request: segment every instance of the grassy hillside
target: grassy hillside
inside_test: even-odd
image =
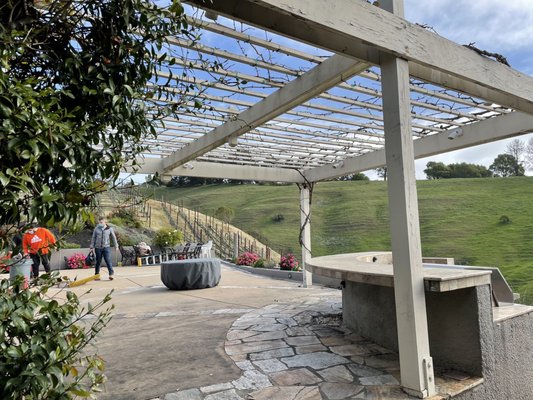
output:
[[[526,302],[533,302],[533,209],[531,205],[533,197],[533,176],[501,179],[455,179],[418,182],[419,205],[423,252],[424,256],[454,257],[457,263],[470,265],[499,266],[515,290],[519,290]],[[315,185],[312,201],[312,252],[314,256],[338,253],[390,249],[388,218],[387,188],[385,182],[326,182]],[[163,196],[167,201],[180,202],[185,206],[211,215],[217,207],[226,206],[235,209],[233,224],[250,233],[259,233],[268,239],[271,246],[278,251],[299,253],[298,237],[299,227],[299,194],[296,185],[279,186],[261,185],[214,185],[200,187],[171,189],[161,188],[156,191],[156,197]],[[511,221],[507,224],[499,223],[502,216],[507,216]],[[280,222],[273,221],[277,214],[284,215],[284,220]]]

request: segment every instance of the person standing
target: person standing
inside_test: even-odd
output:
[[[100,265],[103,257],[104,258],[109,274],[109,279],[113,280],[114,271],[111,259],[111,253],[110,248],[112,239],[114,246],[118,251],[118,242],[115,234],[113,228],[109,226],[104,218],[100,218],[93,232],[89,250],[95,250],[96,257],[95,270],[95,274],[98,275],[100,271]]]
[[[41,227],[32,227],[24,233],[22,240],[22,246],[24,254],[29,254],[32,260],[32,278],[39,278],[39,268],[41,261],[47,274],[50,272],[50,248],[54,246],[56,242],[56,238],[48,229]]]

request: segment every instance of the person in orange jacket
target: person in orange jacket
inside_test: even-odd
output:
[[[39,275],[39,268],[41,261],[47,274],[50,272],[50,267],[49,263],[50,259],[50,248],[56,244],[56,237],[48,229],[41,227],[32,227],[26,231],[24,235],[23,234],[22,245],[24,254],[29,254],[32,260],[32,274],[33,278],[37,278]]]

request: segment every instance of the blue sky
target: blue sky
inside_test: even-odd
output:
[[[533,75],[533,0],[484,0],[480,1],[452,0],[405,0],[405,16],[409,21],[429,25],[440,35],[457,43],[462,44],[475,43],[476,47],[491,52],[500,54],[506,57],[511,67],[529,75]],[[423,171],[428,160],[441,161],[445,163],[466,162],[489,166],[497,155],[503,153],[507,145],[512,139],[508,139],[462,150],[452,152],[416,161],[417,179],[425,179]],[[517,138],[526,141],[533,135],[525,135]]]
[[[451,0],[405,0],[405,17],[410,21],[430,26],[440,35],[460,44],[474,43],[476,47],[491,52],[498,53],[506,57],[512,67],[529,75],[533,75],[533,0],[485,0],[481,1]],[[427,158],[416,161],[417,179],[425,179],[423,171],[428,161],[441,161],[447,164],[459,162],[466,162],[484,165],[488,167],[498,155],[505,151],[509,139]],[[377,176],[371,171],[366,172],[373,180]],[[518,138],[527,141],[532,135],[525,135]],[[213,47],[218,47],[216,43],[212,43]],[[307,47],[301,43],[297,46]],[[221,39],[213,34],[213,38]]]

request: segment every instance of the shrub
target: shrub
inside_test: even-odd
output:
[[[224,206],[220,206],[215,212],[215,217],[227,223],[230,223],[233,218],[235,214],[234,210],[232,208]]]
[[[283,214],[278,214],[274,216],[273,215],[272,220],[275,222],[280,222],[284,221],[285,218]]]
[[[299,269],[299,265],[298,261],[295,257],[295,256],[289,253],[286,255],[281,257],[280,264],[280,269],[283,270],[291,270],[295,271]]]
[[[141,242],[152,243],[152,236],[141,232],[132,228],[120,227],[115,227],[114,225],[115,234],[120,245],[123,246],[132,246],[136,244]]]
[[[76,269],[81,268],[85,269],[90,267],[86,265],[85,260],[86,256],[84,254],[80,253],[75,253],[75,254],[67,258],[67,269]]]
[[[259,258],[253,265],[254,268],[265,268],[265,260],[261,258]]]
[[[28,289],[23,289],[23,277],[18,277],[12,286],[7,278],[0,282],[0,305],[2,317],[0,328],[0,398],[5,399],[68,399],[80,397],[90,397],[99,390],[99,386],[105,381],[103,360],[95,354],[91,354],[87,347],[107,324],[111,317],[112,306],[102,311],[98,311],[111,300],[110,294],[106,295],[103,300],[93,305],[89,302],[85,308],[80,305],[80,298],[74,292],[67,292],[64,300],[59,301],[49,293],[49,289],[62,281],[56,272],[51,275],[42,275],[38,280],[38,284]]]
[[[256,254],[252,252],[247,252],[243,253],[237,258],[236,263],[238,265],[252,266],[259,260],[259,256]]]
[[[264,268],[271,269],[276,269],[278,268],[278,264],[274,261],[272,260],[265,261]]]
[[[160,247],[170,247],[174,246],[183,241],[183,235],[181,231],[174,229],[163,228],[158,231],[157,232],[153,240],[153,244],[154,244]]]
[[[499,220],[499,223],[502,224],[507,224],[511,223],[511,221],[509,217],[505,215],[502,215]]]
[[[133,210],[124,208],[117,208],[113,210],[113,211],[110,217],[109,222],[115,225],[121,226],[125,226],[135,228],[141,228],[142,224],[137,218]]]

